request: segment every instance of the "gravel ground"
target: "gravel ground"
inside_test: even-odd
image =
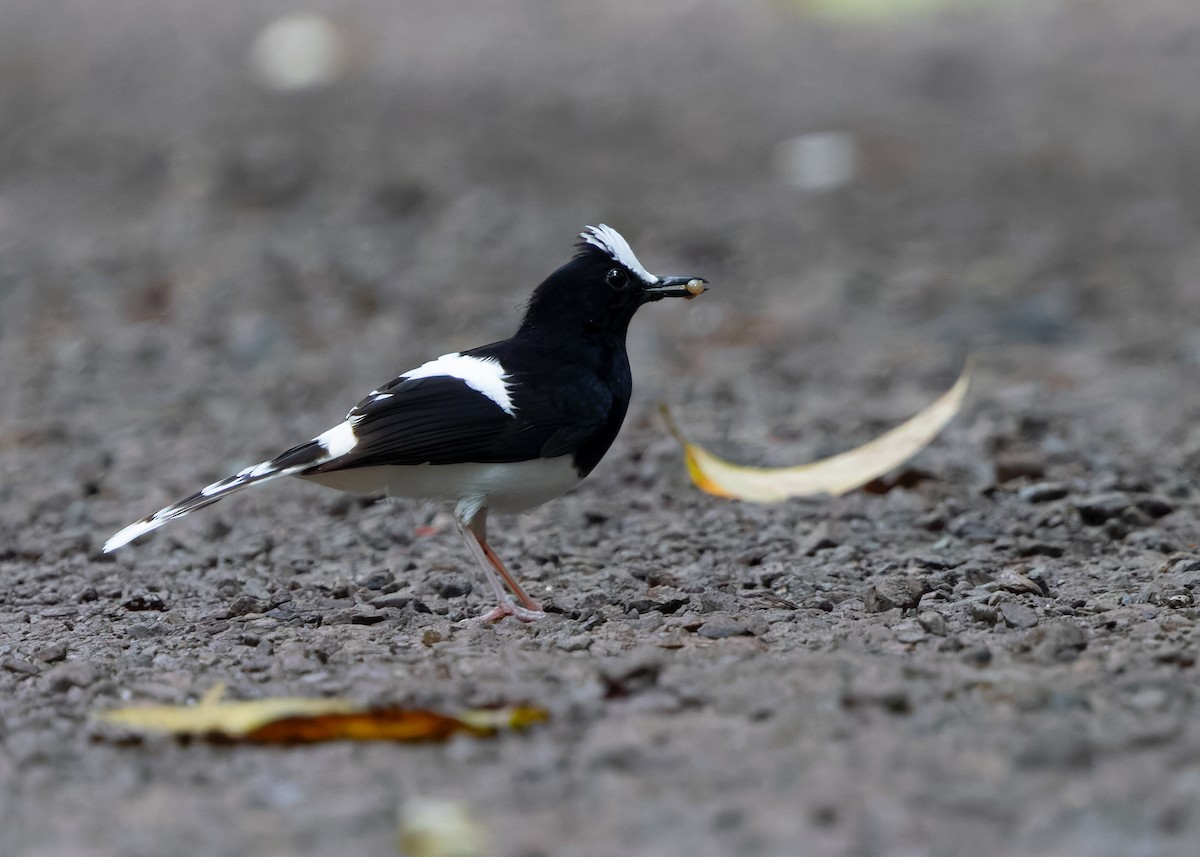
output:
[[[16,2],[0,11],[0,703],[0,853],[7,855],[383,855],[394,853],[397,810],[419,796],[463,800],[499,855],[1193,855],[1200,830],[1200,707],[1196,679],[1200,525],[1200,148],[1200,19],[1191,0],[977,4],[887,25],[813,21],[788,3],[467,4],[348,2],[328,6],[351,51],[344,77],[322,92],[266,92],[244,62],[253,35],[287,4]],[[351,499],[307,484],[274,485],[217,505],[109,558],[97,553],[106,536],[138,516],[335,423],[365,390],[438,353],[507,336],[532,285],[564,260],[581,225],[602,220],[621,228],[650,269],[703,274],[714,287],[697,302],[644,309],[630,334],[637,396],[621,437],[595,474],[569,497],[495,526],[494,545],[554,613],[538,624],[459,628],[487,598],[444,508]],[[106,740],[88,714],[132,701],[186,703],[221,681],[235,698],[301,694],[443,708],[525,701],[548,707],[552,721],[525,734],[436,746],[351,745],[274,749]],[[668,400],[692,437],[720,453],[766,464],[804,461],[870,439],[946,389],[969,351],[980,367],[966,410],[892,491],[761,506],[717,500],[692,489],[655,409]],[[838,190],[800,191],[780,173],[784,141],[823,130],[852,134],[859,152],[857,180]]]

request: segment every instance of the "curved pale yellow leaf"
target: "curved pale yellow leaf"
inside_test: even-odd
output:
[[[837,496],[859,487],[895,469],[930,443],[961,409],[969,384],[974,361],[969,361],[952,388],[926,408],[902,424],[862,446],[828,458],[792,467],[770,468],[740,465],[720,458],[683,438],[664,405],[663,412],[669,430],[683,446],[687,468],[695,485],[703,491],[720,497],[766,503],[778,502],[790,498],[826,494]]]

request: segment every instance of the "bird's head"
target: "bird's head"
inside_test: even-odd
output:
[[[706,290],[706,279],[690,276],[655,276],[640,263],[627,242],[615,229],[602,224],[585,228],[575,257],[548,277],[535,291],[530,300],[522,328],[544,330],[551,325],[560,327],[574,320],[588,328],[599,329],[623,335],[633,315],[641,305],[670,297],[694,298]]]

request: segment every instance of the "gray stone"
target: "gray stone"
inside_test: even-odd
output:
[[[1009,627],[1018,628],[1030,628],[1038,624],[1039,618],[1036,610],[1026,605],[1016,602],[1006,602],[1000,605],[999,611],[1005,622]]]
[[[242,595],[235,599],[229,606],[225,613],[221,618],[230,618],[265,612],[267,608],[267,603],[248,595]]]
[[[1020,572],[1010,569],[1003,569],[997,576],[995,581],[997,588],[1016,594],[1026,594],[1043,595],[1047,594],[1042,583]]]
[[[1054,618],[1044,621],[1031,631],[1026,638],[1026,643],[1033,651],[1034,655],[1044,660],[1071,660],[1087,646],[1087,636],[1083,628],[1076,621],[1066,618]]]
[[[920,612],[918,616],[918,621],[923,629],[930,634],[937,636],[946,636],[948,632],[946,621],[940,613],[932,610],[926,610]]]
[[[723,615],[718,615],[710,619],[700,626],[697,632],[699,636],[709,639],[722,639],[735,636],[746,636],[752,634],[743,623],[732,617]]]
[[[591,647],[594,641],[593,636],[586,634],[569,634],[565,633],[556,638],[556,645],[561,649],[568,652],[585,651]]]
[[[864,595],[864,607],[868,612],[877,613],[896,608],[909,609],[917,607],[923,594],[928,590],[928,584],[924,578],[901,575],[889,575],[881,579],[867,589]]]
[[[52,663],[61,661],[65,659],[67,652],[67,647],[66,643],[61,641],[46,645],[39,649],[34,653],[34,657],[38,660],[48,663]]]
[[[1180,587],[1167,587],[1154,594],[1153,601],[1159,605],[1173,609],[1185,609],[1194,606],[1194,596],[1190,590]]]
[[[18,658],[10,656],[0,658],[0,668],[13,673],[30,676],[37,675],[41,672],[41,667],[34,663]]]
[[[452,576],[440,579],[435,585],[435,590],[439,596],[447,599],[461,597],[470,594],[473,589],[472,583],[464,577]]]
[[[767,616],[760,613],[755,613],[748,615],[738,617],[738,621],[742,623],[749,635],[754,636],[761,636],[770,630],[771,624]]]
[[[88,663],[80,661],[73,661],[59,664],[45,672],[47,682],[52,691],[63,692],[73,687],[86,688],[94,682],[96,677],[94,668]]]
[[[1075,506],[1084,522],[1091,525],[1101,525],[1110,520],[1118,517],[1133,504],[1129,495],[1123,492],[1109,492],[1088,496],[1075,501]]]
[[[699,599],[700,611],[704,613],[711,613],[723,611],[730,611],[736,609],[737,605],[737,599],[728,593],[712,591],[703,593]]]
[[[361,625],[373,625],[385,621],[389,615],[386,611],[374,609],[360,608],[351,612],[349,619],[350,624]]]
[[[982,622],[986,624],[993,625],[999,620],[999,615],[995,609],[980,602],[973,601],[968,603],[967,608],[968,615],[975,621]]]

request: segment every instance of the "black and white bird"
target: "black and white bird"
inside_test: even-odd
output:
[[[696,277],[660,277],[649,273],[617,230],[602,224],[583,231],[576,255],[535,288],[518,329],[511,338],[465,351],[446,354],[405,373],[368,394],[333,428],[268,460],[245,469],[120,530],[104,544],[104,553],[112,552],[140,536],[243,489],[290,475],[349,493],[453,500],[456,524],[495,592],[497,606],[479,618],[490,622],[508,615],[527,622],[543,616],[541,605],[524,592],[486,541],[487,513],[521,512],[549,501],[574,487],[596,466],[618,434],[630,401],[632,381],[625,340],[629,323],[640,305],[670,297],[692,298],[705,291],[706,280]]]

